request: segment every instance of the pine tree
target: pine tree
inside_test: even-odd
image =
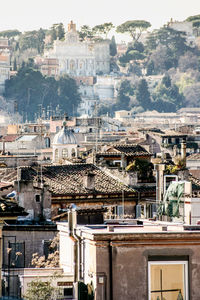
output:
[[[111,56],[115,56],[117,53],[117,49],[116,45],[115,38],[113,35],[111,40],[110,47],[110,54]]]
[[[136,99],[139,103],[139,105],[143,107],[146,110],[150,109],[151,105],[151,100],[147,82],[145,79],[141,79],[138,84],[135,94],[136,95]]]
[[[14,58],[13,69],[15,71],[17,71],[17,66],[16,57]]]

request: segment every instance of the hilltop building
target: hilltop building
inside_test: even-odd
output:
[[[3,94],[5,86],[5,82],[10,76],[10,51],[8,41],[9,40],[5,38],[1,38],[0,41],[0,95]]]
[[[65,40],[63,41],[57,40],[54,42],[54,46],[52,50],[45,54],[46,57],[51,58],[58,59],[59,63],[59,74],[62,75],[67,74],[73,77],[86,76],[94,76],[99,73],[110,73],[110,64],[109,41],[101,41],[97,42],[91,41],[79,41],[79,35],[76,29],[76,25],[72,20],[68,26],[68,30],[65,36]]]

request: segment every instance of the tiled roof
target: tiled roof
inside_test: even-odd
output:
[[[187,161],[190,160],[200,160],[200,153],[195,153],[191,154],[191,155],[187,157]]]
[[[13,184],[9,182],[0,182],[0,190],[6,189],[12,186],[13,186]]]
[[[193,176],[193,174],[190,174],[188,179],[191,181],[192,185],[192,191],[199,190],[200,190],[200,179]]]
[[[6,135],[0,138],[0,142],[4,142],[2,141],[7,142],[13,142],[20,137],[18,136],[20,135],[14,135],[10,134],[12,135]]]
[[[119,154],[122,153],[126,155],[127,156],[148,156],[152,155],[143,147],[137,144],[124,144],[120,145],[122,144],[117,144],[115,145],[114,145],[110,148],[113,148],[119,152]],[[104,155],[108,155],[117,154],[117,152],[112,152],[106,151],[108,152],[97,153],[97,155],[103,154]]]
[[[119,151],[123,153],[127,156],[133,156],[131,155],[137,156],[150,155],[150,153],[143,147],[137,144],[131,144],[133,145],[127,144],[123,145],[114,145],[114,148]]]
[[[200,169],[195,169],[197,170],[190,169],[189,171],[191,175],[195,178],[200,181]]]
[[[74,195],[101,194],[106,194],[121,193],[123,189],[126,192],[132,193],[135,191],[129,188],[125,185],[114,179],[106,174],[94,165],[90,164],[73,164],[75,165],[51,166],[46,166],[42,168],[42,176],[45,184],[49,186],[49,190],[55,195]],[[41,175],[38,175],[38,170],[40,173],[40,168],[38,169],[35,167],[22,167],[21,170],[21,180],[40,180]],[[95,175],[95,190],[90,190],[84,186],[84,177],[87,173],[91,173]]]
[[[1,182],[5,182],[10,183],[16,180],[17,178],[17,169],[15,168],[0,168],[0,180]]]
[[[15,201],[4,199],[1,198],[0,201],[0,217],[9,217],[20,216],[24,216],[28,215],[24,210],[24,208],[18,205],[19,204]]]
[[[84,194],[82,195],[95,194],[106,194],[121,193],[123,189],[125,192],[134,193],[135,191],[113,178],[106,174],[98,168],[92,164],[71,164],[73,165],[53,166],[42,166],[42,178],[44,182],[48,187],[49,190],[55,195],[76,195]],[[41,167],[20,167],[20,172],[21,180],[25,181],[29,181],[40,182],[41,176]],[[0,168],[0,181],[5,182],[12,182],[17,180],[17,169],[13,168]],[[87,173],[91,173],[95,175],[95,190],[90,190],[84,186],[84,177]]]

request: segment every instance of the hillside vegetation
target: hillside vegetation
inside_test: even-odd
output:
[[[120,25],[115,28],[116,32],[123,34],[128,33],[131,39],[124,54],[118,55],[117,48],[114,35],[110,41],[111,69],[112,73],[122,76],[122,80],[118,87],[118,93],[116,102],[99,108],[99,115],[108,112],[112,115],[115,110],[127,109],[135,113],[154,109],[160,112],[174,112],[183,107],[200,107],[200,51],[198,46],[200,30],[200,15],[187,17],[186,22],[192,22],[193,30],[193,40],[189,39],[185,32],[175,30],[169,26],[163,26],[162,28],[150,31],[151,25],[148,21],[142,20],[136,20],[128,21]],[[38,107],[42,107],[47,111],[50,106],[53,111],[59,108],[61,110],[70,113],[75,112],[76,108],[80,101],[80,96],[74,79],[66,76],[60,78],[44,77],[40,72],[33,59],[37,55],[43,55],[45,49],[53,48],[53,43],[55,39],[63,40],[65,35],[64,27],[62,23],[52,25],[50,29],[40,29],[22,33],[16,29],[4,31],[0,32],[0,37],[8,37],[11,49],[11,67],[13,71],[18,71],[16,75],[6,82],[5,98],[9,101],[15,100],[18,110],[25,118],[33,120],[39,109]],[[108,39],[108,34],[114,27],[111,22],[98,25],[91,28],[87,25],[82,26],[79,32],[80,40],[91,40],[96,41]]]

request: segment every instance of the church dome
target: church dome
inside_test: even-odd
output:
[[[72,131],[72,130],[67,129],[66,125],[65,127],[64,125],[63,127],[54,137],[53,142],[54,146],[56,144],[77,144],[77,140],[75,136]]]

